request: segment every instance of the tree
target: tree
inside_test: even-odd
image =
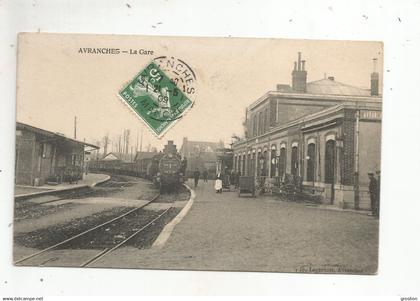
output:
[[[106,155],[108,151],[108,145],[110,141],[109,140],[109,133],[108,133],[103,137],[102,141],[103,140],[104,151],[104,155]]]

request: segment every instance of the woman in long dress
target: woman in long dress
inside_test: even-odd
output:
[[[216,175],[215,186],[216,193],[222,193],[222,188],[223,186],[221,173],[219,171]]]

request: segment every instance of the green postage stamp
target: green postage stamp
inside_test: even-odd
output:
[[[180,119],[187,110],[192,107],[193,101],[188,97],[196,91],[191,85],[195,80],[195,74],[183,61],[172,58],[160,57],[151,62],[126,85],[118,94],[126,103],[147,125],[158,138],[162,137],[164,133]]]

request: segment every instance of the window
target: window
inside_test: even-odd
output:
[[[47,143],[43,143],[42,146],[42,158],[46,159],[51,157],[51,151],[52,147],[51,145]]]
[[[278,165],[279,163],[278,169],[279,167],[279,177],[282,179],[284,176],[286,169],[286,148],[284,147],[280,149],[280,153],[279,160]]]
[[[62,167],[66,166],[66,158],[65,156],[61,154],[61,156],[59,153],[57,160],[57,167]]]
[[[267,120],[265,111],[264,110],[263,117],[262,132],[263,133],[267,132],[266,131],[266,128]]]
[[[266,132],[268,131],[269,127],[269,112],[268,108],[266,108],[265,113],[265,121],[264,128]]]
[[[311,182],[315,181],[315,143],[309,143],[307,147],[307,181],[311,181]]]
[[[271,152],[271,161],[270,172],[270,176],[273,177],[276,175],[276,149],[272,149]]]
[[[293,146],[292,148],[291,159],[291,172],[293,176],[297,176],[298,174],[299,163],[298,162],[298,148],[297,146]]]
[[[257,115],[256,113],[253,117],[253,137],[257,136],[258,135],[257,128],[258,126]]]
[[[325,155],[325,183],[327,183],[331,184],[335,182],[334,176],[335,168],[335,154],[336,144],[335,140],[329,140],[326,142]]]

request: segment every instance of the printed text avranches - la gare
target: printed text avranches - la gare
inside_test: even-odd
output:
[[[140,49],[128,48],[130,49],[110,48],[98,48],[86,47],[82,47],[78,49],[78,53],[83,54],[103,54],[108,55],[125,54],[146,55],[153,55],[155,51],[141,48]]]

